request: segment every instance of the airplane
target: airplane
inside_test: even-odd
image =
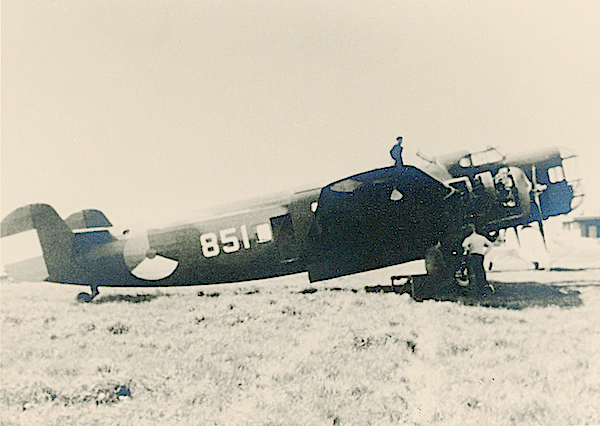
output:
[[[80,293],[77,298],[82,302],[89,302],[99,294],[98,287],[154,287],[216,284],[255,280],[306,272],[311,283],[426,258],[426,251],[440,241],[462,241],[466,226],[471,224],[494,239],[500,230],[567,213],[581,204],[580,181],[567,180],[563,165],[575,155],[553,147],[525,156],[506,157],[491,149],[476,153],[461,152],[428,160],[421,169],[410,165],[385,167],[350,176],[325,186],[261,200],[204,220],[195,220],[137,232],[126,230],[119,233],[101,211],[91,209],[79,211],[63,220],[50,205],[32,204],[16,209],[1,221],[2,261],[5,271],[11,278],[21,281],[42,281],[90,286],[92,294]]]

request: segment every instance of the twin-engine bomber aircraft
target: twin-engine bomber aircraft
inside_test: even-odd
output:
[[[478,230],[494,238],[500,229],[524,225],[550,217],[569,213],[581,200],[579,181],[567,181],[564,165],[574,156],[557,147],[521,157],[504,157],[493,148],[475,154],[464,152],[428,160],[422,170],[412,166],[395,166],[373,170],[343,179],[319,189],[298,192],[276,200],[263,201],[241,211],[202,221],[195,221],[142,232],[116,232],[106,217],[98,210],[82,210],[62,220],[52,207],[44,204],[31,204],[14,211],[1,221],[2,257],[5,272],[14,279],[21,281],[44,281],[91,286],[92,294],[80,293],[77,299],[88,302],[97,295],[99,286],[118,287],[148,287],[202,285],[253,280],[303,272],[307,272],[311,282],[333,278],[425,258],[426,251],[437,243],[460,239],[465,225],[475,224]]]

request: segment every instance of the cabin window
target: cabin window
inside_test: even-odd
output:
[[[493,192],[495,189],[493,176],[492,176],[491,172],[487,171],[483,172],[476,175],[476,180],[478,180],[485,189],[485,190],[489,192]]]
[[[461,177],[446,181],[445,183],[458,191],[459,193],[464,194],[472,192],[472,186],[470,181],[468,177],[464,176],[462,177]]]
[[[550,183],[556,183],[561,182],[565,180],[565,176],[563,168],[561,166],[557,166],[548,169],[548,174]]]
[[[394,189],[391,193],[390,200],[395,201],[399,201],[404,197],[402,193],[396,189]]]
[[[265,243],[271,241],[272,241],[273,237],[272,229],[270,223],[267,223],[263,224],[257,225],[256,229],[257,235],[257,242],[260,243]]]

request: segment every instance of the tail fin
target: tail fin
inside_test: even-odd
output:
[[[50,278],[54,281],[61,281],[73,266],[73,235],[70,228],[59,216],[51,206],[44,204],[33,204],[16,209],[1,221],[0,236],[2,240],[2,263],[6,273],[12,278],[21,281],[41,281]]]

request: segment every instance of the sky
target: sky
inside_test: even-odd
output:
[[[392,164],[389,152],[397,136],[403,135],[407,164],[418,150],[430,156],[466,149],[478,151],[492,145],[507,153],[559,145],[577,151],[587,199],[577,213],[600,213],[600,188],[598,184],[600,117],[600,1],[328,1],[314,0],[124,1],[59,1],[1,0],[1,217],[22,205],[41,202],[53,205],[62,218],[82,209],[100,208],[114,224],[173,219],[185,212],[277,192],[321,186],[350,175]]]

